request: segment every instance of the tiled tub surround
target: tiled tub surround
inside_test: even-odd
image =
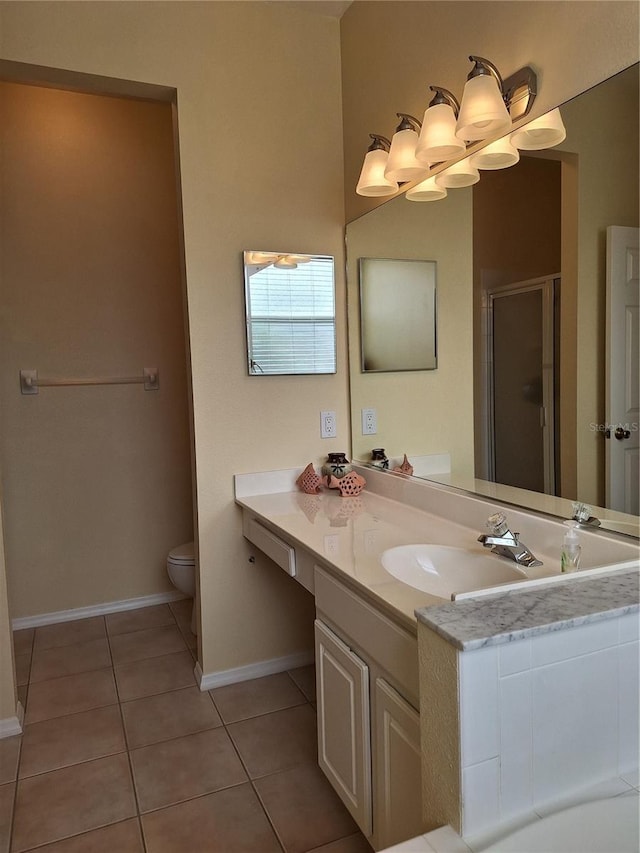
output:
[[[638,573],[626,572],[605,577],[578,579],[574,583],[450,604],[418,612],[418,634],[421,669],[421,712],[423,759],[423,794],[439,823],[448,824],[467,837],[517,818],[525,818],[586,787],[621,777],[631,779],[637,777],[639,750],[639,652]],[[448,755],[442,755],[439,721],[445,713],[449,717]],[[445,671],[450,676],[446,689],[437,678]]]

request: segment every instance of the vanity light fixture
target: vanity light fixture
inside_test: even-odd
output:
[[[466,149],[465,143],[455,135],[456,123],[460,107],[459,103],[453,94],[444,88],[431,86],[430,90],[436,93],[425,112],[415,154],[416,158],[425,164],[442,162],[451,159],[464,153]]]
[[[469,60],[475,63],[467,78],[464,90],[456,128],[456,136],[465,141],[475,141],[482,140],[494,135],[507,132],[511,126],[511,117],[505,103],[503,81],[497,68],[492,62],[482,57],[470,55]]]
[[[483,170],[496,170],[506,168],[516,164],[520,158],[518,151],[511,142],[508,135],[488,145],[470,157],[470,163],[472,167]]]
[[[372,141],[365,158],[356,189],[357,194],[368,197],[381,197],[394,194],[398,189],[398,183],[385,176],[385,170],[387,166],[388,156],[391,143],[386,137],[376,134],[369,134]]]
[[[468,157],[450,166],[443,171],[435,175],[435,182],[439,187],[452,188],[460,188],[470,186],[476,183],[480,180],[480,175],[478,169],[470,164],[471,157]]]
[[[396,113],[401,120],[397,127],[391,142],[385,176],[389,180],[399,182],[413,181],[425,176],[428,169],[428,165],[416,159],[416,149],[419,138],[418,134],[421,128],[421,123],[411,115],[402,113]]]
[[[511,142],[517,148],[523,150],[542,150],[560,144],[566,137],[566,132],[559,109],[556,108],[542,116],[531,121],[511,134]]]
[[[422,202],[439,200],[447,196],[447,189],[437,184],[434,176],[426,179],[407,191],[406,196],[407,200]]]

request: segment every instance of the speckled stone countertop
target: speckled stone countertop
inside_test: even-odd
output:
[[[511,592],[415,610],[418,621],[429,627],[459,649],[466,651],[486,646],[505,643],[536,635],[564,629],[622,615],[640,610],[640,575],[635,569],[591,578],[572,578],[565,583],[559,583],[521,591]]]

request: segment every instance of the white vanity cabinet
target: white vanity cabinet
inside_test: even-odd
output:
[[[273,530],[245,509],[243,516],[243,534],[286,572],[316,597],[315,646],[319,765],[373,847],[380,850],[420,834],[424,829],[422,818],[420,729],[417,637],[372,604],[371,600],[341,581],[339,572],[318,565],[320,559],[317,553],[286,541],[280,529]]]
[[[361,829],[376,849],[382,849],[424,832],[422,819],[420,726],[417,706],[418,682],[417,639],[323,569],[316,566],[315,579],[317,619],[315,623],[319,764]]]

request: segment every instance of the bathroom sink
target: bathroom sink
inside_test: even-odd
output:
[[[390,575],[414,588],[442,598],[449,598],[455,593],[480,589],[527,578],[526,573],[515,564],[509,565],[503,558],[473,550],[456,547],[424,544],[415,544],[395,547],[382,552],[381,559],[383,567]]]

